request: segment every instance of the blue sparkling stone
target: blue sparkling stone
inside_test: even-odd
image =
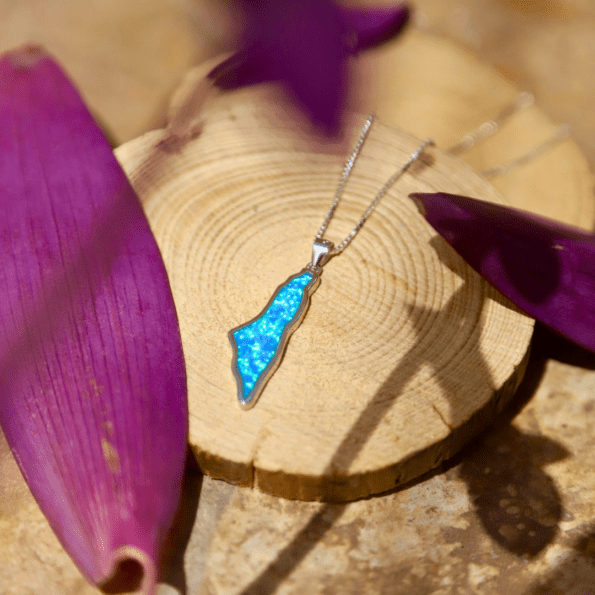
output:
[[[308,300],[308,295],[304,295],[308,284],[315,278],[311,272],[307,271],[292,278],[285,284],[279,287],[272,301],[260,316],[246,325],[239,327],[230,333],[237,349],[236,368],[241,380],[241,399],[247,404],[253,397],[252,392],[260,378],[276,355],[284,350],[287,342],[282,340],[285,329],[292,326],[304,298]]]

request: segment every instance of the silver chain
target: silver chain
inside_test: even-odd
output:
[[[426,147],[434,144],[433,139],[428,138],[411,154],[407,162],[389,178],[369,205],[355,226],[338,246],[333,247],[329,255],[335,256],[343,252],[360,230],[379,202],[389,189],[395,182],[420,156]],[[322,239],[340,201],[345,186],[363,146],[375,118],[375,114],[370,114],[362,130],[352,153],[348,159],[344,167],[342,177],[330,208],[322,224],[315,237],[315,242]]]
[[[507,174],[513,170],[526,165],[530,163],[557,145],[562,141],[570,136],[571,132],[571,127],[567,124],[561,124],[551,137],[540,143],[522,155],[507,162],[491,168],[485,169],[480,172],[485,178],[492,178],[502,176]]]
[[[450,147],[445,151],[455,155],[459,155],[469,150],[480,142],[494,134],[513,116],[521,110],[530,107],[534,102],[534,97],[532,93],[528,92],[521,92],[517,96],[511,103],[504,107],[502,111],[494,118],[484,123],[473,131],[465,135],[456,145]]]

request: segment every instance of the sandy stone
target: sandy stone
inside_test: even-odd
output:
[[[473,589],[477,590],[484,582],[498,576],[501,570],[493,566],[487,565],[480,566],[472,563],[470,563],[468,567],[468,580]]]

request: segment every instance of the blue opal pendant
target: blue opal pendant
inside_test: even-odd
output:
[[[248,322],[229,331],[229,337],[233,350],[232,369],[237,382],[239,403],[245,410],[254,406],[268,381],[280,365],[291,336],[301,323],[307,311],[311,296],[319,286],[322,267],[329,259],[334,245],[326,240],[316,240],[314,244],[312,262],[277,288],[263,311]]]

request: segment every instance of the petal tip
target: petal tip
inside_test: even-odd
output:
[[[419,211],[423,217],[426,217],[426,210],[424,205],[421,199],[424,195],[421,193],[411,193],[413,194],[409,194],[409,198],[414,202]]]
[[[8,59],[12,65],[16,68],[24,70],[32,69],[41,61],[49,57],[43,46],[31,43],[11,51],[6,54]]]
[[[111,557],[112,562],[109,571],[109,578],[101,584],[101,589],[109,593],[132,592],[141,595],[153,595],[157,580],[155,563],[151,556],[141,549],[131,545],[125,545],[114,551]]]

